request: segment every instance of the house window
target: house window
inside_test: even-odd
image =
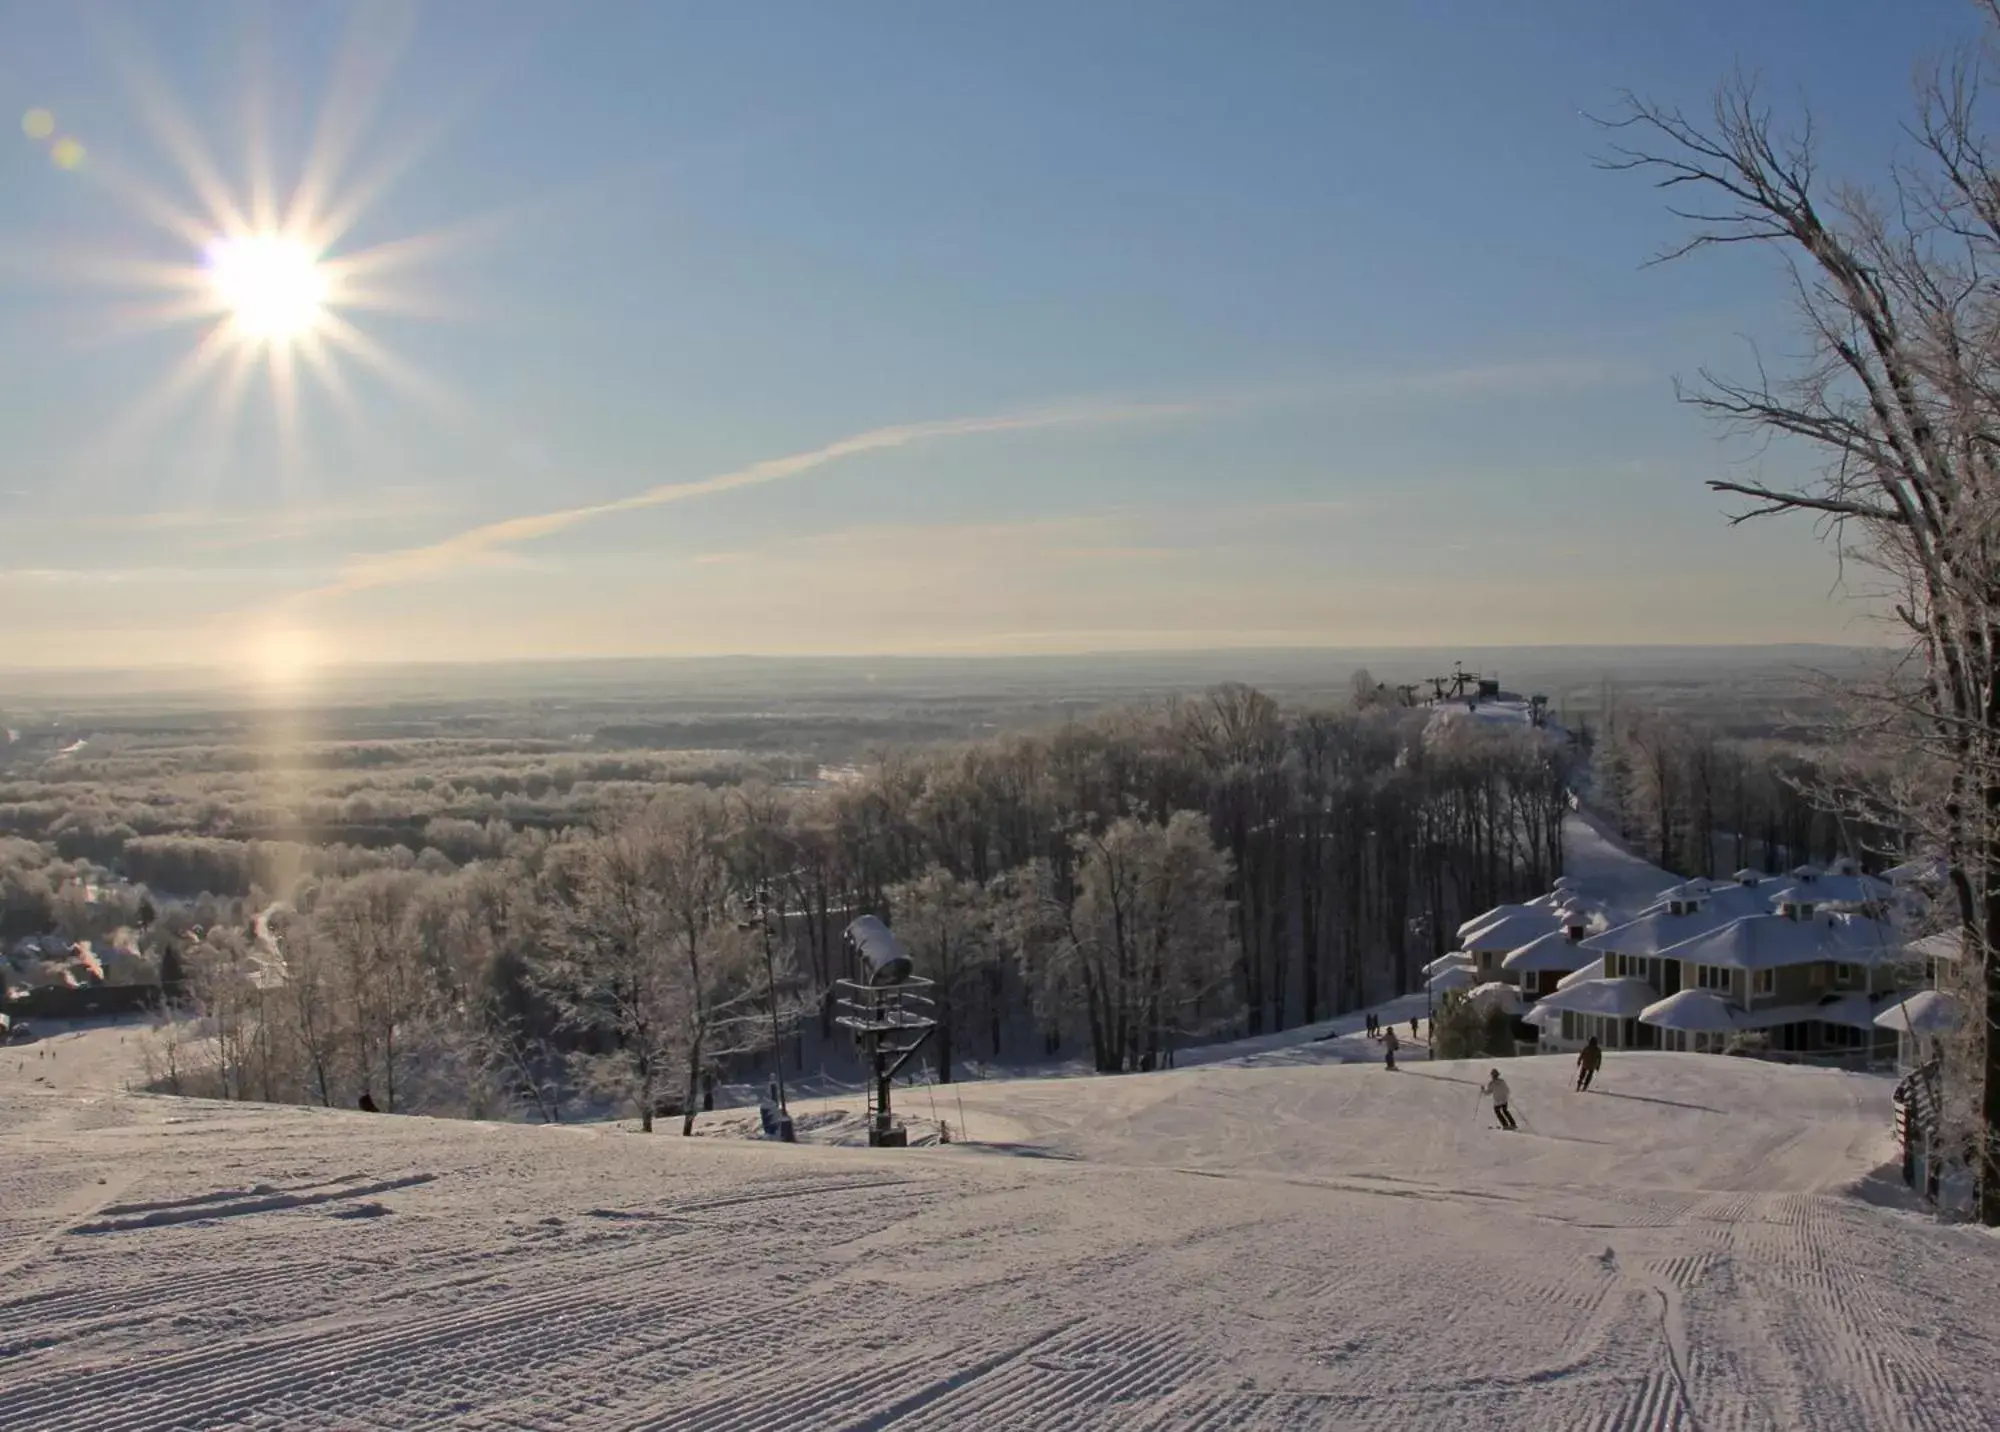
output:
[[[1609,978],[1618,976],[1620,972],[1620,956],[1615,953],[1607,953],[1604,958],[1605,976]]]
[[[1776,971],[1767,969],[1754,972],[1753,980],[1753,994],[1759,996],[1774,995],[1776,987]]]
[[[1725,967],[1707,966],[1696,966],[1696,983],[1700,989],[1728,992],[1732,985],[1731,971]]]
[[[1835,963],[1833,972],[1835,983],[1845,985],[1851,982],[1854,973],[1853,966],[1846,963]]]

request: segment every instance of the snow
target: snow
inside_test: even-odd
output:
[[[1501,962],[1501,968],[1511,972],[1573,972],[1590,964],[1594,957],[1580,942],[1570,938],[1566,930],[1557,930],[1536,939],[1510,952]]]
[[[1643,1009],[1637,1017],[1643,1022],[1659,1028],[1695,1033],[1729,1032],[1739,1029],[1743,1010],[1715,992],[1701,989],[1684,989]]]
[[[1622,908],[1635,912],[1653,902],[1664,890],[1680,883],[1679,878],[1632,853],[1608,828],[1603,820],[1588,810],[1573,811],[1565,821],[1565,863],[1578,888],[1615,909]]]
[[[1610,953],[1640,957],[1655,955],[1700,934],[1722,928],[1743,917],[1743,913],[1724,908],[1700,906],[1674,913],[1663,907],[1581,941],[1582,948],[1593,952]]]
[[[1506,903],[1494,907],[1461,923],[1456,932],[1461,941],[1507,918],[1540,912],[1544,907],[1520,903]]]
[[[1559,985],[1555,993],[1540,998],[1536,1008],[1621,1018],[1635,1018],[1646,1008],[1660,999],[1657,991],[1646,981],[1632,977],[1594,979],[1566,987]]]
[[[1963,1021],[1964,1011],[1959,1002],[1948,993],[1926,989],[1909,994],[1876,1014],[1872,1021],[1875,1026],[1907,1034],[1934,1035],[1946,1034],[1958,1028]]]
[[[1552,910],[1522,910],[1507,914],[1479,927],[1461,940],[1461,946],[1467,952],[1505,953],[1521,946],[1542,935],[1562,928],[1562,919]]]
[[[1887,1180],[1888,1079],[1698,1055],[1609,1054],[1596,1091],[1571,1094],[1568,1060],[1505,1061],[1522,1133],[1495,1130],[1477,1086],[1492,1063],[1290,1063],[1308,1043],[1148,1076],[977,1082],[934,1091],[964,1142],[893,1152],[728,1137],[744,1110],[703,1117],[714,1138],[645,1137],[613,1127],[524,1127],[128,1095],[126,1033],[99,1030],[0,1055],[1,1426],[39,1429],[344,1428],[602,1429],[1013,1428],[1695,1429],[1984,1429],[2000,1388],[2000,1240],[1912,1215]],[[1326,1044],[1367,1046],[1355,1017]]]
[[[1680,961],[1747,970],[1763,970],[1827,960],[1870,965],[1894,963],[1901,946],[1892,929],[1873,921],[1832,916],[1797,920],[1777,913],[1739,917],[1718,928],[1690,931],[1691,937],[1677,942],[1670,940],[1660,948]],[[1673,928],[1673,917],[1667,917],[1667,929]]]
[[[1605,960],[1600,956],[1587,964],[1558,980],[1557,991],[1564,991],[1589,983],[1600,981],[1605,977]]]
[[[1957,928],[1939,931],[1910,942],[1905,948],[1906,957],[1912,960],[1958,961],[1964,957],[1963,932]]]
[[[1483,1009],[1498,1009],[1510,1014],[1520,1014],[1524,1008],[1519,989],[1512,985],[1498,981],[1481,984],[1469,991],[1466,996],[1467,1003]]]
[[[1847,874],[1822,874],[1809,880],[1788,884],[1772,892],[1769,898],[1772,904],[1788,903],[1853,906],[1881,902],[1894,893],[1894,887],[1886,881],[1863,875]]]

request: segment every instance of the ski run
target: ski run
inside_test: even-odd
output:
[[[1352,1016],[1338,1031],[1145,1076],[977,1082],[944,1091],[953,1143],[898,1151],[635,1134],[620,1126],[530,1127],[176,1099],[122,1092],[132,1041],[118,1028],[59,1035],[0,1056],[0,1426],[12,1432],[155,1432],[159,1429],[577,1429],[1028,1428],[1681,1429],[1704,1432],[1992,1428],[2000,1393],[2000,1241],[1910,1212],[1891,1168],[1889,1078],[1712,1056],[1613,1053],[1592,1093],[1574,1094],[1570,1059],[1506,1060],[1520,1133],[1500,1138],[1480,1089],[1491,1063],[1430,1062],[1415,1042],[1389,1075]]]

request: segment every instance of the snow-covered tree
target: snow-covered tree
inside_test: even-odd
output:
[[[1788,135],[1746,79],[1725,84],[1704,116],[1634,100],[1615,125],[1609,167],[1643,173],[1680,201],[1674,212],[1693,227],[1670,257],[1720,245],[1764,246],[1778,253],[1780,280],[1800,317],[1804,358],[1777,372],[1758,364],[1740,380],[1705,373],[1685,397],[1728,427],[1800,446],[1820,462],[1815,476],[1793,484],[1717,478],[1710,488],[1746,501],[1738,521],[1779,513],[1813,517],[1851,562],[1874,571],[1910,642],[1913,677],[1889,681],[1874,703],[1877,730],[1888,728],[1943,771],[1936,803],[1895,813],[1940,848],[1977,981],[1975,1136],[1981,1219],[2000,1226],[2000,540],[2000,217],[2000,162],[1986,90],[2000,28],[2000,0],[1981,0],[1987,23],[1984,47],[1969,46],[1921,79],[1907,149],[1878,186],[1829,183],[1820,171],[1810,123]]]
[[[644,829],[625,829],[590,840],[580,851],[577,866],[554,910],[548,945],[535,965],[536,981],[583,1043],[576,1057],[584,1086],[636,1105],[644,1132],[652,1132],[662,1093],[675,1085],[685,1053],[690,993],[680,952],[675,948],[663,891],[658,848]]]
[[[934,981],[937,1010],[936,1052],[940,1082],[952,1082],[956,1033],[977,990],[983,987],[983,975],[996,959],[993,904],[989,889],[975,881],[959,878],[940,865],[933,865],[916,879],[893,886],[888,891],[895,932],[910,951],[920,974]]]

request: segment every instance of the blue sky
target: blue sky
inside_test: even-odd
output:
[[[1805,526],[1729,527],[1701,480],[1749,460],[1782,477],[1798,456],[1732,447],[1671,398],[1673,376],[1786,349],[1786,315],[1768,262],[1739,251],[1643,270],[1678,229],[1643,182],[1591,168],[1620,89],[1697,106],[1733,65],[1758,70],[1778,104],[1814,103],[1832,170],[1869,176],[1892,151],[1913,65],[1974,28],[1962,0],[1471,4],[598,4],[574,10],[516,3],[67,6],[0,0],[0,96],[12,116],[45,109],[86,156],[68,170],[12,120],[0,152],[1,666],[797,651],[1059,651],[1127,647],[1880,639]],[[186,156],[198,151],[248,212],[261,168],[282,200],[308,171],[360,206],[327,258],[361,256],[386,308],[332,307],[368,347],[328,351],[344,397],[309,379],[290,410],[271,395],[268,353],[247,353],[240,393],[213,374],[172,403],[149,400],[217,317],[142,327],[160,273],[200,271],[196,236],[153,221],[141,191],[208,223]],[[352,133],[348,164],[314,168],[315,132]]]

